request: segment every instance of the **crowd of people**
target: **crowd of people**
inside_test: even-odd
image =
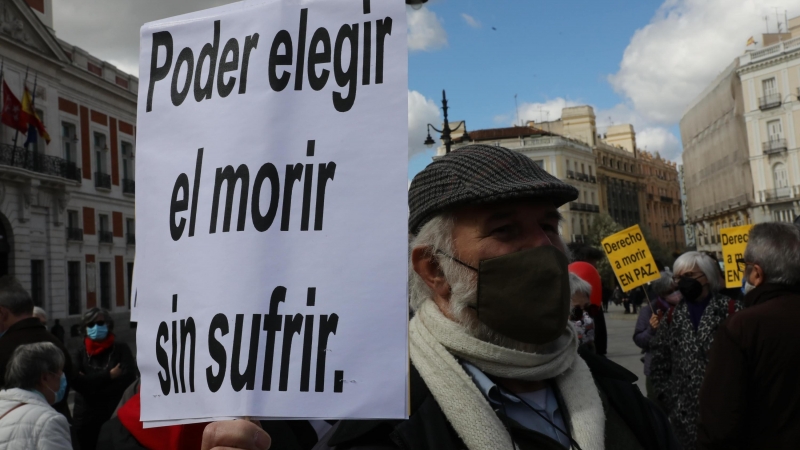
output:
[[[130,348],[115,340],[113,316],[97,307],[85,313],[79,330],[84,338],[79,350],[69,355],[56,328],[49,331],[26,291],[11,277],[0,280],[0,448],[61,449],[295,449],[300,450],[437,449],[664,449],[794,449],[800,441],[800,342],[794,339],[793,323],[800,314],[800,228],[786,223],[764,223],[753,226],[744,256],[736,262],[745,276],[740,291],[725,290],[720,265],[709,255],[691,250],[679,256],[670,267],[661,267],[660,278],[626,297],[639,310],[632,341],[643,351],[646,397],[636,385],[637,376],[605,357],[608,346],[605,313],[616,289],[603,282],[597,268],[604,255],[589,246],[566,246],[559,233],[560,206],[577,198],[577,189],[553,177],[524,155],[499,147],[470,144],[436,160],[415,177],[409,189],[409,294],[410,416],[407,420],[329,421],[226,421],[145,429],[141,424],[138,370]],[[66,401],[71,389],[77,392],[71,414]]]

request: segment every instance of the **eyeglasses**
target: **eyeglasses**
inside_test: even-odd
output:
[[[705,277],[705,273],[685,273],[685,274],[673,276],[673,278],[672,276],[673,282],[677,283],[679,282],[681,278],[686,277],[691,278],[698,281],[702,278]]]
[[[746,270],[747,265],[746,261],[742,258],[737,258],[735,261],[737,265],[739,272],[745,272]]]
[[[95,326],[96,325],[103,326],[105,325],[105,321],[100,320],[102,321],[91,322],[87,324],[87,328],[90,328]]]

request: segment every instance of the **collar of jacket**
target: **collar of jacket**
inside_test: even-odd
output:
[[[796,285],[787,285],[781,284],[765,283],[751,290],[744,298],[744,303],[745,307],[748,307],[763,303],[778,297],[789,295],[800,295],[800,286]]]
[[[47,329],[41,323],[39,319],[35,317],[28,317],[20,320],[10,327],[8,328],[7,332],[12,332],[18,330],[36,328]]]
[[[447,450],[463,449],[464,445],[440,408],[412,363],[410,369],[410,398],[411,414],[409,420],[385,420],[341,421],[328,442],[329,447],[358,445],[362,443],[389,439],[402,448]],[[642,395],[635,383],[639,378],[621,366],[595,354],[579,349],[579,354],[587,364],[599,389],[603,390],[607,396],[611,405],[631,429],[644,448],[666,450],[674,439],[663,425],[667,419],[654,417],[653,408]]]

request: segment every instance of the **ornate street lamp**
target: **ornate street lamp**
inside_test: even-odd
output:
[[[682,218],[679,218],[674,224],[672,223],[666,222],[661,226],[664,228],[673,228],[673,232],[674,242],[676,250],[678,250],[677,235],[677,227],[682,227],[686,225],[686,224]]]
[[[417,10],[421,8],[428,0],[406,0],[406,4],[410,6],[414,9]]]
[[[431,136],[430,131],[431,128],[437,132],[441,133],[441,140],[445,143],[446,153],[450,152],[452,143],[451,132],[458,130],[463,126],[464,130],[462,137],[462,140],[470,140],[470,136],[467,132],[464,120],[454,129],[450,129],[448,118],[448,109],[445,91],[443,90],[442,106],[444,118],[444,125],[441,131],[431,124],[427,124],[428,130],[427,136],[423,144],[430,148],[436,143]]]

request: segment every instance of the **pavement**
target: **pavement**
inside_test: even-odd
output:
[[[642,393],[645,393],[645,379],[641,359],[643,355],[640,348],[635,345],[632,338],[638,313],[634,314],[624,314],[624,307],[609,303],[609,310],[605,315],[608,334],[608,352],[606,356],[613,361],[629,370],[639,377],[638,384]]]

